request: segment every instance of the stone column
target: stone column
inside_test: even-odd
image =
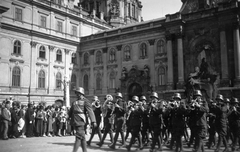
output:
[[[235,59],[234,57],[235,61],[235,79],[234,86],[240,86],[240,42],[239,31],[239,27],[238,22],[234,27],[233,35],[234,37],[234,53]]]
[[[150,72],[150,85],[154,87],[155,87],[155,81],[156,83],[155,76],[155,71],[154,73],[155,69],[154,61],[155,51],[156,53],[155,48],[157,47],[153,47],[156,45],[154,45],[155,43],[155,39],[150,39],[152,40],[148,40],[149,44],[150,44],[149,51],[150,52],[154,52],[152,53],[148,53],[149,62]]]
[[[172,36],[173,35],[170,34],[166,35],[167,43],[167,53],[168,67],[167,74],[168,72],[167,79],[167,88],[168,90],[172,90],[173,88],[173,60],[172,45]]]
[[[71,60],[69,54],[70,50],[66,49],[65,50],[65,70],[64,85],[64,95],[66,106],[66,107],[70,107],[70,98],[69,87],[71,80],[69,71],[70,65]]]
[[[221,70],[222,74],[221,81],[221,86],[228,86],[229,82],[228,77],[229,79],[228,74],[228,61],[227,46],[226,34],[225,29],[226,28],[222,27],[220,29],[220,43],[221,59]]]
[[[49,54],[48,61],[49,59],[48,74],[48,94],[53,94],[54,88],[55,88],[55,84],[54,81],[55,83],[55,78],[53,66],[54,66],[54,62],[56,58],[54,50],[54,46],[49,45]]]
[[[122,45],[118,45],[117,47],[117,51],[116,56],[118,68],[117,66],[118,70],[117,68],[117,76],[116,81],[117,79],[116,84],[116,88],[121,88],[121,81],[120,81],[122,69],[122,50],[121,52],[122,48]]]
[[[107,84],[107,79],[108,81],[107,76],[108,78],[107,71],[107,60],[108,62],[107,57],[107,52],[108,48],[106,47],[107,48],[103,48],[103,87],[102,94],[107,94],[108,92],[107,87],[108,89]]]
[[[89,88],[89,95],[93,95],[94,93],[94,81],[95,83],[94,76],[94,54],[95,50],[91,50],[90,53],[90,62],[89,60],[90,64],[90,73]]]
[[[77,75],[78,82],[79,82],[77,86],[78,87],[82,87],[83,85],[83,79],[82,70],[81,72],[83,62],[82,59],[82,52],[78,51],[79,59],[77,64],[79,65],[79,69],[80,69]]]
[[[182,38],[183,36],[181,32],[179,33],[177,33],[177,43],[178,59],[178,85],[177,85],[179,89],[182,89],[183,88],[184,80],[184,64],[183,49],[183,42]]]

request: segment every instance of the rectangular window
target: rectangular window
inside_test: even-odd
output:
[[[77,36],[77,27],[73,25],[72,26],[72,34],[73,36]]]
[[[41,16],[41,21],[39,22],[41,22],[40,26],[44,28],[46,28],[46,17],[45,16]]]
[[[128,17],[132,16],[131,15],[131,6],[129,2],[128,4]]]
[[[57,21],[57,30],[58,32],[62,32],[63,26],[62,22],[61,21]]]
[[[135,5],[132,5],[132,17],[135,18]]]
[[[20,21],[22,21],[22,9],[18,8],[15,8],[15,20]]]

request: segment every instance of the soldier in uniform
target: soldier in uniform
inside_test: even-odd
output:
[[[116,132],[115,134],[113,143],[108,146],[112,149],[115,149],[115,147],[119,134],[121,135],[122,141],[122,146],[125,146],[125,142],[124,133],[123,129],[124,121],[125,118],[124,118],[126,111],[126,104],[124,100],[123,99],[122,93],[119,93],[119,91],[116,95],[116,101],[114,105],[113,115],[114,114],[115,114],[116,126]]]
[[[214,111],[216,107],[216,102],[215,102],[212,100],[210,100],[209,108],[208,119],[209,130],[208,128],[209,135],[208,144],[208,149],[209,149],[213,146],[215,146],[216,142],[215,137],[216,131],[215,127],[215,123],[216,115],[215,116]]]
[[[185,124],[185,115],[187,111],[186,106],[184,102],[181,102],[181,97],[180,93],[175,93],[174,96],[173,107],[171,109],[171,115],[172,133],[172,137],[176,142],[176,152],[182,152],[183,150],[182,138],[184,134]]]
[[[96,144],[100,147],[104,144],[104,141],[108,133],[109,133],[111,141],[112,144],[113,142],[113,133],[111,121],[113,106],[112,100],[113,102],[113,98],[110,94],[106,95],[104,105],[103,103],[102,109],[104,120],[103,119],[104,123],[104,127],[103,136],[99,143]]]
[[[71,118],[71,125],[75,127],[76,132],[75,136],[76,135],[75,143],[74,145],[73,152],[77,152],[78,149],[81,144],[82,150],[83,152],[87,152],[87,147],[86,143],[84,127],[86,122],[86,112],[87,112],[91,120],[93,128],[97,127],[96,120],[96,119],[93,112],[92,107],[89,100],[84,97],[84,88],[80,87],[75,90],[76,97],[77,95],[78,100],[74,101],[71,106],[69,113],[69,117]]]
[[[140,99],[140,100],[142,103],[143,108],[142,121],[142,128],[141,132],[142,136],[142,140],[143,144],[146,144],[147,145],[149,141],[149,135],[150,131],[149,122],[149,106],[146,101],[147,101],[146,97],[145,96],[141,96]]]
[[[143,108],[141,103],[139,102],[139,98],[137,96],[133,96],[132,100],[133,100],[134,104],[131,108],[130,111],[131,109],[130,116],[130,123],[132,138],[131,136],[130,144],[126,147],[128,151],[130,151],[131,147],[133,144],[136,138],[138,138],[140,151],[142,149],[143,149],[142,141],[142,137],[140,133],[141,129],[142,121]]]
[[[233,98],[231,101],[230,106],[230,110],[228,114],[228,116],[230,131],[232,132],[233,136],[232,148],[232,152],[235,152],[236,150],[237,142],[239,142],[239,147],[240,145],[240,111],[239,102],[237,98]]]
[[[201,150],[204,152],[204,149],[203,140],[206,136],[207,130],[207,121],[206,116],[209,111],[209,108],[207,102],[202,99],[202,94],[200,90],[195,90],[194,92],[193,99],[194,99],[190,104],[192,108],[191,108],[194,119],[193,120],[193,126],[196,133],[195,134],[195,143],[194,147],[196,149],[192,151],[198,152]]]
[[[91,143],[91,142],[95,134],[97,133],[99,137],[100,142],[102,138],[102,136],[100,128],[101,118],[102,118],[101,116],[102,112],[100,102],[97,96],[95,96],[94,95],[93,100],[92,106],[94,113],[96,119],[97,127],[92,129],[92,132],[90,138],[87,142],[87,143],[90,147]]]
[[[153,133],[153,140],[151,145],[150,152],[153,152],[155,148],[156,143],[160,144],[159,145],[159,149],[160,151],[162,150],[161,135],[161,129],[163,124],[162,115],[163,111],[163,107],[162,102],[159,102],[158,98],[158,94],[155,92],[153,92],[150,97],[151,99],[150,103],[149,118],[149,123],[151,130]]]
[[[227,152],[228,150],[228,144],[226,139],[227,133],[227,117],[228,109],[227,105],[224,101],[223,95],[219,94],[216,97],[217,106],[216,107],[214,111],[214,112],[216,116],[215,122],[216,128],[216,130],[218,134],[218,143],[215,152],[219,152],[221,144],[223,143],[225,147],[224,151],[222,152]]]

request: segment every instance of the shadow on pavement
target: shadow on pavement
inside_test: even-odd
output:
[[[60,142],[56,143],[51,143],[53,142],[49,143],[48,141],[48,144],[53,144],[67,146],[73,146],[75,144],[73,143],[58,143]]]

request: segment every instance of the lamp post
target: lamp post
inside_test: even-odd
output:
[[[64,98],[63,98],[66,104],[66,107],[70,107],[70,103],[69,90],[69,86],[70,82],[67,77],[68,76],[65,76],[63,81],[62,82],[62,83],[64,87],[63,92],[64,90]]]

